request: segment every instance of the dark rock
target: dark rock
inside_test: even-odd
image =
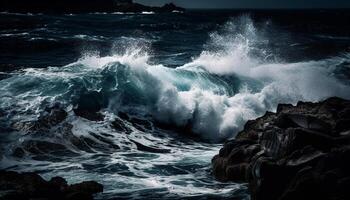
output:
[[[280,128],[284,128],[299,127],[318,131],[329,132],[331,129],[331,125],[315,117],[301,114],[281,114],[276,120],[275,124]]]
[[[82,200],[80,199],[89,200],[93,200],[93,197],[90,195],[88,193],[75,191],[75,192],[68,193],[64,198],[70,200]]]
[[[61,177],[53,177],[49,182],[49,184],[53,187],[63,191],[64,190],[68,187],[68,184],[66,180]]]
[[[350,144],[350,123],[349,119],[350,101],[334,97],[319,103],[300,102],[295,106],[283,104],[278,106],[277,113],[266,113],[263,117],[247,122],[243,130],[237,136],[235,140],[228,141],[216,156],[212,160],[213,174],[220,181],[248,182],[252,200],[267,199],[271,200],[318,199],[330,200],[337,199],[350,199],[350,193],[348,189],[350,177]]]
[[[277,113],[280,113],[284,111],[284,110],[288,110],[294,107],[293,106],[292,104],[279,104],[277,107]]]
[[[0,171],[0,192],[2,195],[0,199],[8,200],[17,199],[25,200],[34,199],[41,199],[64,200],[72,200],[74,199],[89,200],[93,199],[93,194],[103,192],[103,187],[102,185],[92,181],[84,182],[78,184],[68,185],[65,179],[58,177],[53,177],[50,181],[46,181],[41,177],[37,174],[33,173],[21,173],[5,171]]]

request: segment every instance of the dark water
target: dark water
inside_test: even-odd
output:
[[[274,111],[279,103],[295,103],[300,100],[317,101],[332,96],[350,98],[350,15],[348,10],[314,11],[307,10],[301,11],[207,11],[194,10],[183,13],[152,14],[115,13],[110,15],[103,13],[60,15],[0,13],[0,145],[1,161],[0,168],[21,171],[36,171],[48,178],[57,175],[65,177],[72,183],[88,179],[99,181],[105,185],[105,193],[96,197],[101,199],[120,198],[148,198],[155,199],[174,198],[221,198],[248,199],[248,194],[245,185],[233,183],[218,183],[211,175],[210,160],[218,152],[223,141],[236,135],[247,120],[256,118],[268,111]],[[47,115],[47,108],[55,105],[61,107],[69,114],[61,124],[44,130],[34,131],[19,126]],[[80,106],[91,110],[98,109],[104,116],[104,121],[94,122],[76,116],[72,110]]]

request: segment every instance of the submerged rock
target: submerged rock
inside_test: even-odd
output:
[[[42,177],[35,173],[20,173],[8,171],[0,171],[0,199],[13,200],[41,199],[64,200],[89,200],[93,199],[93,194],[103,192],[103,186],[97,182],[91,181],[70,185],[67,184],[66,180],[60,177],[55,177],[48,181],[44,180]]]
[[[219,154],[212,159],[213,173],[218,180],[225,181],[248,182],[252,199],[258,200],[267,199],[272,200],[279,199],[283,200],[306,199],[350,199],[350,192],[347,190],[350,178],[350,136],[349,119],[350,101],[334,97],[319,103],[310,103],[300,102],[295,106],[283,104],[279,105],[276,113],[266,113],[263,117],[247,122],[242,132],[233,140],[227,141]]]

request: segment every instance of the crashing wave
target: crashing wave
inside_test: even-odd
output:
[[[13,120],[24,120],[33,119],[40,115],[45,105],[63,101],[67,108],[79,105],[82,96],[93,93],[91,101],[98,103],[105,112],[116,113],[121,111],[136,114],[143,117],[151,116],[151,120],[184,128],[188,128],[205,139],[216,141],[232,137],[239,131],[247,120],[255,118],[267,111],[274,111],[278,103],[295,103],[300,100],[311,101],[317,101],[330,96],[350,97],[350,89],[348,83],[341,82],[334,74],[335,69],[350,58],[346,56],[332,58],[323,60],[294,63],[277,62],[266,58],[270,56],[268,49],[260,48],[261,42],[268,42],[255,26],[249,17],[245,16],[236,21],[232,21],[226,24],[222,30],[211,34],[211,39],[208,44],[209,50],[203,51],[200,56],[189,63],[174,69],[161,65],[150,64],[148,55],[144,48],[130,47],[126,53],[103,57],[92,55],[87,55],[75,62],[63,67],[51,67],[44,69],[29,68],[5,80],[1,80],[0,97],[0,108],[15,113],[21,113],[12,116]]]

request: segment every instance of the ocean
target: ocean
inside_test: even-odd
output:
[[[332,96],[350,99],[350,10],[189,10],[185,12],[161,13],[103,13],[52,15],[37,13],[0,13],[0,169],[36,172],[48,179],[55,176],[62,176],[72,183],[88,180],[94,180],[103,184],[106,190],[95,199],[249,199],[247,185],[240,183],[222,183],[215,180],[211,173],[211,158],[219,152],[224,141],[235,137],[247,121],[261,116],[268,111],[275,111],[279,103],[295,104],[299,101],[320,101]],[[67,115],[57,123],[41,124],[54,107],[65,111]],[[77,116],[77,109],[84,113],[98,113],[100,120]]]

